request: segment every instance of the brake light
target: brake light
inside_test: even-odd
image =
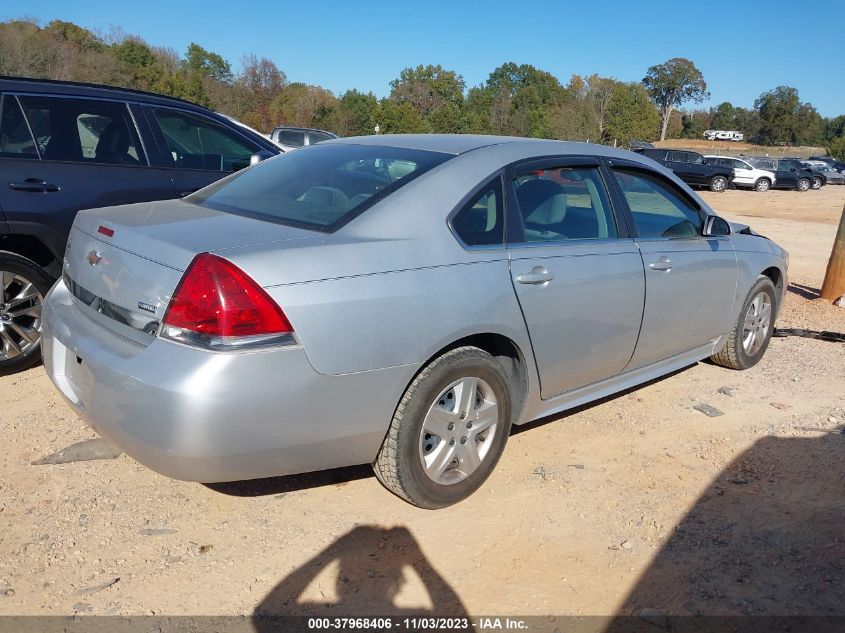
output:
[[[261,287],[242,270],[229,261],[215,255],[204,253],[196,256],[185,272],[169,304],[163,320],[162,335],[168,338],[213,348],[236,348],[253,342],[264,343],[278,342],[279,336],[292,340],[293,328],[281,308]]]

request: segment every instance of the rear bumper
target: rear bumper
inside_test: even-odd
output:
[[[297,473],[369,462],[375,458],[395,407],[416,367],[404,366],[332,377],[315,372],[300,346],[247,353],[213,353],[158,339],[145,347],[128,340],[92,321],[60,281],[46,298],[43,313],[43,354],[46,371],[57,388],[92,429],[115,443],[130,456],[155,471],[177,479],[207,482],[231,481]]]

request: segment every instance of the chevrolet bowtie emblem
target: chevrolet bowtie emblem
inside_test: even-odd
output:
[[[91,266],[95,266],[103,259],[99,252],[95,251],[90,251],[86,257],[86,259]]]

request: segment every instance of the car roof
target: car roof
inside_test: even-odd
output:
[[[315,132],[319,132],[334,135],[334,133],[324,129],[306,127],[296,126],[279,125],[274,127],[271,131],[284,130],[294,131]]]
[[[339,138],[326,141],[320,144],[351,144],[394,147],[437,152],[457,155],[481,148],[496,146],[506,153],[511,149],[522,148],[530,146],[535,150],[537,156],[561,154],[614,156],[620,158],[630,158],[637,155],[629,151],[598,144],[520,137],[466,134],[382,134],[375,135]]]
[[[89,83],[6,76],[0,75],[0,90],[5,90],[29,92],[48,92],[54,94],[67,94],[77,96],[82,96],[129,99],[143,97],[145,101],[166,104],[176,103],[181,107],[191,108],[205,112],[209,112],[209,110],[189,101],[178,98],[135,89]]]

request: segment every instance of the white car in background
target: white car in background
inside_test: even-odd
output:
[[[732,182],[737,187],[750,187],[757,191],[767,191],[776,183],[776,178],[773,172],[753,167],[750,163],[736,157],[712,155],[704,155],[705,162],[735,169],[735,176]]]

